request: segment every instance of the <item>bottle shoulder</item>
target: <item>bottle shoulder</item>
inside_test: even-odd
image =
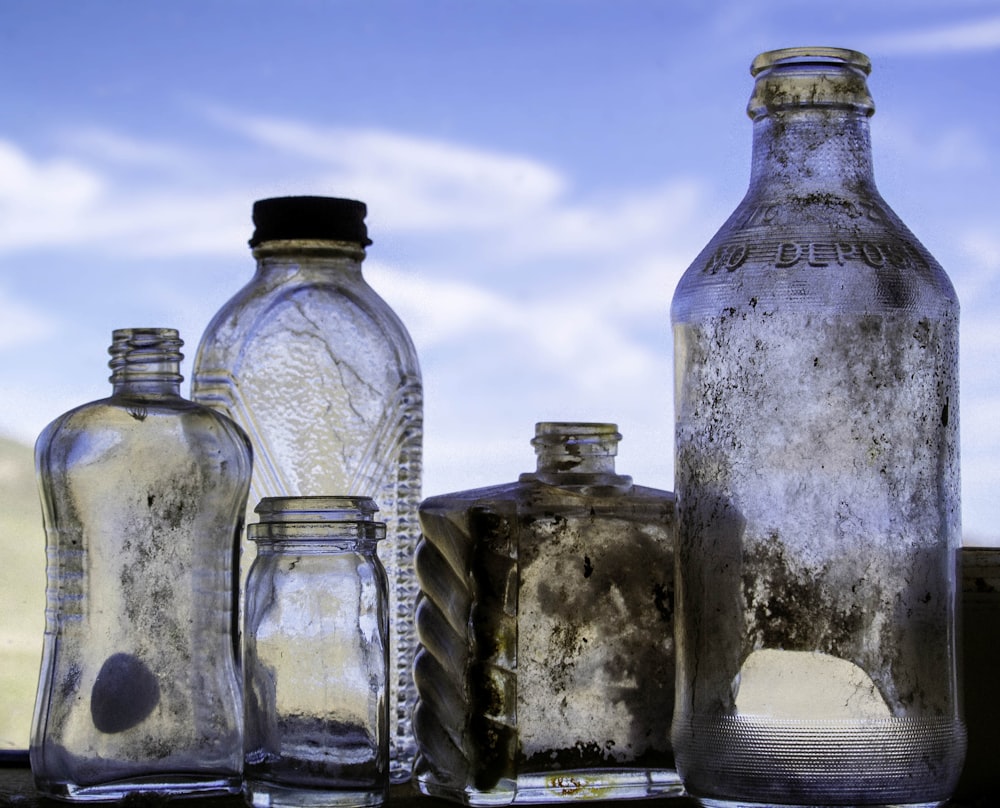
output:
[[[523,479],[516,482],[433,496],[424,500],[420,507],[421,513],[439,515],[464,513],[474,509],[503,511],[512,515],[541,511],[577,511],[598,514],[625,513],[631,508],[673,511],[675,497],[672,492],[649,487],[630,484],[625,487],[593,485],[583,487],[572,485],[563,486]]]
[[[752,189],[690,266],[679,281],[671,306],[674,323],[695,320],[749,304],[771,310],[840,314],[876,314],[900,310],[931,317],[957,314],[958,300],[952,283],[940,265],[873,188],[863,194],[837,190],[808,189],[776,197],[766,189]]]
[[[137,397],[116,395],[81,405],[61,415],[44,428],[35,443],[36,468],[40,472],[57,468],[67,469],[105,461],[148,466],[152,463],[198,462],[199,457],[225,461],[231,473],[249,475],[252,458],[251,444],[244,430],[229,418],[206,407],[179,397]]]
[[[292,279],[283,282],[270,282],[265,278],[255,277],[224,304],[211,319],[201,339],[195,359],[195,372],[224,367],[231,369],[254,347],[263,345],[279,334],[285,343],[292,341],[313,346],[313,350],[325,350],[322,345],[335,345],[338,352],[380,350],[408,375],[419,375],[419,367],[413,342],[404,324],[384,299],[359,275],[348,277]]]

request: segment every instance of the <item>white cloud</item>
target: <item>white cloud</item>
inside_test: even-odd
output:
[[[326,180],[347,195],[359,196],[397,229],[441,230],[492,229],[513,219],[522,221],[563,193],[566,182],[559,173],[534,160],[436,140],[380,130],[312,126],[295,121],[244,115],[216,110],[211,113],[214,119],[257,143],[310,161],[315,166],[325,167]]]
[[[869,52],[919,54],[991,50],[1000,48],[1000,15],[954,24],[871,37],[864,46]]]
[[[0,286],[0,352],[49,336],[57,331],[58,325],[55,319],[32,304],[12,298],[4,289]]]
[[[104,162],[114,163],[135,167],[150,167],[169,170],[175,172],[181,167],[193,166],[197,162],[191,153],[172,144],[146,140],[134,137],[103,127],[86,126],[65,131],[60,140],[70,150],[86,154]]]

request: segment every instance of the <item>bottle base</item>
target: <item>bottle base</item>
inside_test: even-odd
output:
[[[379,806],[386,802],[388,795],[388,787],[320,789],[285,786],[272,783],[249,780],[244,785],[245,799],[254,808],[359,808]]]
[[[817,808],[818,803],[776,803],[772,801],[766,802],[752,802],[740,800],[726,800],[710,799],[695,797],[698,804],[704,808]],[[864,808],[939,808],[947,804],[948,800],[939,801],[912,803],[864,803]],[[853,806],[847,806],[847,808],[853,808]]]
[[[66,802],[81,802],[97,803],[118,802],[125,799],[160,798],[176,799],[221,797],[239,795],[242,788],[242,777],[205,778],[178,775],[125,780],[84,786],[73,783],[48,781],[35,778],[36,789],[41,796]]]
[[[422,794],[472,806],[493,806],[513,804],[544,804],[581,801],[628,800],[651,799],[682,796],[685,792],[677,773],[671,770],[658,770],[586,769],[524,774],[519,775],[516,780],[502,780],[495,789],[481,790],[471,786],[459,787],[442,784],[430,777],[418,776],[414,781]]]
[[[762,808],[775,805],[790,808],[831,805],[873,808],[930,808],[947,803],[961,769],[965,748],[964,726],[953,718],[908,719],[902,718],[843,720],[784,720],[751,715],[676,717],[673,724],[674,749],[689,795],[708,808]]]

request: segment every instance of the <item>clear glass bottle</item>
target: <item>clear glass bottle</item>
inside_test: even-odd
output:
[[[246,787],[249,802],[258,808],[282,806],[377,806],[386,800],[389,785],[387,576],[376,554],[377,542],[385,538],[385,525],[372,519],[377,507],[369,497],[330,497],[264,498],[256,509],[261,521],[250,525],[247,533],[259,548],[247,579],[244,640]]]
[[[252,209],[256,230],[250,242],[257,262],[256,275],[214,317],[203,336],[195,362],[192,397],[233,417],[250,435],[255,451],[252,501],[268,497],[324,495],[334,492],[374,497],[387,527],[387,538],[378,547],[390,583],[391,768],[393,781],[409,779],[414,749],[410,718],[415,695],[411,675],[414,645],[412,612],[416,589],[413,556],[417,540],[422,462],[422,381],[415,349],[401,321],[361,276],[367,238],[364,203],[351,200],[313,197],[286,197],[257,201]]]
[[[234,566],[251,474],[251,450],[244,432],[225,417],[180,397],[180,339],[175,329],[116,329],[111,347],[112,396],[71,410],[51,423],[36,441],[36,462],[47,541],[47,608],[43,655],[30,751],[31,768],[41,794],[76,801],[116,800],[141,792],[178,796],[240,792],[242,770],[242,706],[237,675]]]
[[[419,749],[414,774],[420,792],[471,805],[656,797],[681,792],[668,735],[673,703],[673,494],[632,484],[632,478],[614,472],[619,435],[615,424],[539,423],[536,428],[537,471],[520,475],[519,482],[429,498],[419,508],[423,534],[416,557],[420,589],[416,617],[419,642],[415,670],[419,702],[413,717]]]
[[[708,805],[935,805],[947,800],[961,768],[965,741],[956,688],[956,556],[960,541],[958,409],[958,301],[946,274],[881,198],[873,180],[868,120],[874,109],[867,87],[870,60],[858,52],[831,48],[795,48],[761,54],[752,64],[756,83],[748,108],[754,129],[751,184],[744,200],[683,276],[674,295],[678,612],[678,687],[672,737],[687,790]]]

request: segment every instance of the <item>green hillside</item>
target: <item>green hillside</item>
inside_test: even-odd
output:
[[[0,597],[0,749],[25,749],[27,745],[44,628],[45,550],[39,503],[34,477],[32,448],[0,437],[0,547],[2,551]]]

